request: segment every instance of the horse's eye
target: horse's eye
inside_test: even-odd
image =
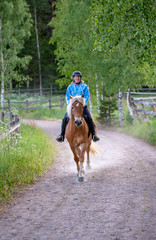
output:
[[[75,109],[73,108],[72,106],[71,110]]]

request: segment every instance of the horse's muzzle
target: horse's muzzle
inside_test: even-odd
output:
[[[78,127],[81,126],[82,122],[82,120],[80,119],[75,119],[74,121],[76,126]]]

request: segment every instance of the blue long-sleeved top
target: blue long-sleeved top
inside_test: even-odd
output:
[[[89,94],[89,90],[86,84],[85,84],[81,82],[81,83],[77,85],[74,83],[72,83],[72,84],[68,86],[66,93],[66,101],[68,105],[70,101],[70,94],[73,97],[84,94],[85,102],[85,104],[86,106],[90,96]]]

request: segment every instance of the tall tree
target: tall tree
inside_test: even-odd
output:
[[[89,87],[96,86],[95,75],[97,74],[100,80],[100,72],[102,72],[102,60],[103,56],[102,53],[98,53],[97,51],[93,51],[94,45],[93,37],[90,33],[91,26],[91,22],[88,20],[91,16],[91,1],[89,0],[80,1],[76,0],[57,0],[56,5],[55,18],[52,18],[51,25],[54,29],[52,34],[51,43],[56,45],[56,49],[55,53],[58,67],[58,70],[63,77],[64,78],[59,79],[59,84],[69,84],[70,82],[71,74],[76,68],[83,72],[83,80],[87,81]],[[92,88],[90,88],[92,93]]]
[[[156,24],[155,20],[156,16],[156,5],[155,0],[138,0],[130,1],[126,0],[114,1],[110,1],[92,0],[92,31],[94,38],[94,45],[95,49],[99,50],[103,50],[109,56],[121,46],[125,48],[124,54],[130,54],[132,50],[131,60],[130,64],[134,62],[134,56],[136,60],[135,65],[142,68],[148,64],[148,68],[154,73],[154,69],[149,66],[155,66],[155,61],[156,39],[155,34]]]
[[[36,3],[36,2],[35,0],[34,1],[34,13],[35,25],[36,39],[37,50],[38,60],[39,72],[39,76],[40,90],[40,96],[42,96],[42,80],[41,65],[41,60],[40,47],[38,34],[37,19]]]
[[[35,0],[36,11],[36,21],[35,20],[34,1],[34,0],[26,0],[29,6],[30,12],[32,16],[33,22],[33,26],[31,29],[31,36],[26,42],[24,48],[22,52],[23,55],[27,53],[28,54],[32,56],[32,58],[29,64],[27,72],[25,72],[25,74],[29,74],[32,80],[30,83],[30,87],[36,88],[40,88],[41,83],[42,81],[42,87],[46,87],[49,86],[54,83],[56,78],[57,78],[58,74],[56,70],[56,64],[55,60],[54,53],[55,46],[50,45],[49,42],[52,33],[52,29],[48,24],[53,16],[54,16],[54,1],[52,0]],[[39,64],[41,71],[42,69],[41,74],[39,74],[40,70],[39,69]],[[35,21],[37,24],[37,28],[36,28],[35,24]],[[35,27],[38,33],[36,35]],[[40,65],[39,63],[39,57],[40,58]],[[37,40],[36,36],[38,36],[38,40]],[[37,46],[37,41],[38,41],[38,45]]]
[[[8,83],[12,79],[19,82],[28,80],[28,78],[21,75],[20,69],[25,69],[30,60],[30,56],[26,56],[20,57],[20,53],[23,47],[25,39],[30,36],[31,20],[31,16],[29,12],[28,6],[24,0],[5,0],[2,2],[0,2],[0,54],[1,58],[0,58],[1,80],[0,78],[1,86],[1,107],[4,108],[4,88]]]

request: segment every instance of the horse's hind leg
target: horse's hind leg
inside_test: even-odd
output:
[[[90,161],[89,150],[87,152],[87,164],[86,169],[89,170],[91,169]]]
[[[90,144],[87,149],[87,164],[86,169],[90,170],[91,169],[90,160],[90,154],[89,156],[90,148]]]

